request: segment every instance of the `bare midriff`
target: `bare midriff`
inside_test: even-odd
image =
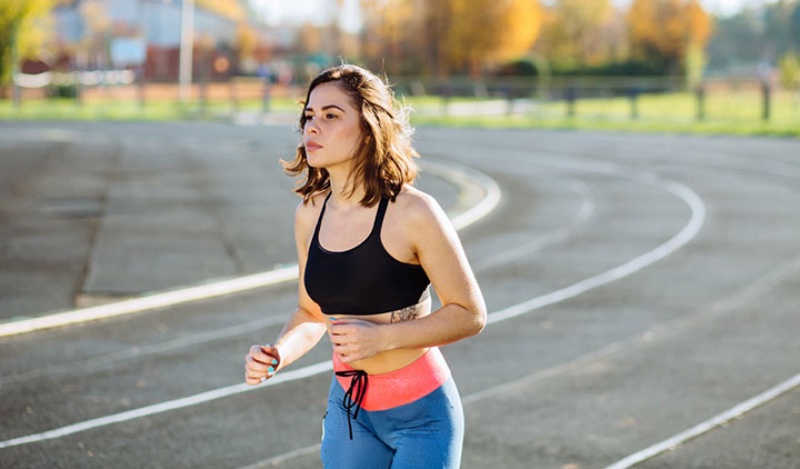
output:
[[[412,363],[421,357],[429,350],[426,348],[386,350],[368,358],[348,363],[346,364],[356,370],[362,370],[371,375],[387,373],[400,369]],[[414,320],[427,316],[431,314],[431,299],[429,298],[424,301],[397,311],[368,315],[354,315],[338,314],[334,316],[338,319],[350,318],[367,321],[377,324],[386,324]],[[330,318],[325,324],[330,338]]]

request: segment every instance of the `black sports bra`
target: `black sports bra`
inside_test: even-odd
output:
[[[320,306],[323,313],[328,314],[368,315],[394,311],[414,305],[428,298],[429,279],[422,266],[402,262],[391,256],[385,249],[379,236],[389,201],[384,198],[380,201],[372,230],[366,240],[352,249],[337,252],[325,250],[319,243],[319,231],[330,193],[324,201],[309,249],[304,277],[306,290],[311,298]]]

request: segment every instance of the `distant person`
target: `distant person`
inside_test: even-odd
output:
[[[288,174],[304,176],[296,192],[303,197],[295,212],[295,235],[299,264],[299,303],[274,344],[252,346],[246,358],[246,382],[252,386],[270,378],[313,348],[327,331],[333,347],[333,374],[323,428],[321,456],[325,468],[456,468],[460,465],[463,437],[463,413],[456,385],[438,347],[479,333],[486,324],[485,304],[456,232],[435,199],[411,186],[416,174],[410,128],[388,85],[369,71],[348,64],[322,71],[310,84],[301,121],[302,141],[292,162],[282,162]],[[430,284],[434,287],[443,307],[431,312]]]

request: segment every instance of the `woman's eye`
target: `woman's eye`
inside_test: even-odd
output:
[[[326,119],[334,119],[338,116],[337,115],[332,113],[328,113],[327,115],[326,113]]]

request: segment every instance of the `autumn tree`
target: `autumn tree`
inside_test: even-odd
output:
[[[421,0],[385,0],[381,2],[363,1],[362,5],[367,21],[364,50],[373,61],[380,60],[390,70],[400,61],[406,64],[414,64],[430,73],[441,75],[469,72],[476,73],[488,65],[520,56],[529,50],[538,36],[541,23],[541,11],[537,0],[440,0],[433,2]]]
[[[82,57],[89,63],[96,63],[101,64],[106,61],[110,60],[108,48],[108,43],[112,22],[107,10],[107,5],[103,2],[99,0],[88,0],[80,4],[79,11],[85,26],[81,40],[78,48]]]
[[[549,59],[563,66],[570,67],[600,64],[613,58],[615,46],[613,31],[615,11],[609,0],[557,0],[546,10],[544,24],[542,28],[542,36],[537,46]]]
[[[632,53],[636,59],[655,62],[666,70],[674,73],[681,69],[689,52],[703,50],[708,42],[711,32],[712,20],[697,0],[634,0],[627,15]]]
[[[36,25],[50,12],[55,0],[1,0],[0,5],[0,88],[4,88],[11,83],[13,71],[19,58],[34,55],[44,43],[47,37],[47,30]]]

